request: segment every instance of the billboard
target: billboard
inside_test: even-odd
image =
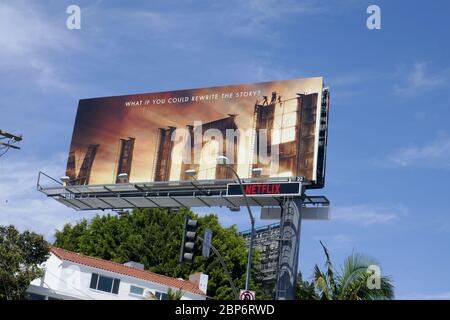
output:
[[[80,100],[77,113],[67,164],[66,174],[70,179],[69,184],[108,184],[126,182],[134,183],[143,182],[192,180],[186,171],[195,171],[197,180],[234,179],[232,168],[243,178],[258,177],[268,178],[285,177],[304,177],[313,182],[312,187],[323,187],[324,182],[329,93],[323,86],[323,77],[310,78],[161,92],[97,98]],[[217,157],[226,160],[229,166],[218,165]]]

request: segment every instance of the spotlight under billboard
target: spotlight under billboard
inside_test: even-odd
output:
[[[66,174],[70,179],[69,184],[78,185],[107,184],[120,183],[122,176],[126,176],[129,183],[191,180],[194,174],[198,180],[235,179],[229,165],[243,178],[303,177],[312,182],[310,188],[324,187],[328,119],[329,91],[323,85],[323,77],[310,78],[162,92],[86,99],[79,102],[68,160]],[[220,157],[228,159],[227,166],[219,165],[217,161]]]

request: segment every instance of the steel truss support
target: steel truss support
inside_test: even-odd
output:
[[[303,201],[301,197],[295,197],[291,198],[285,198],[282,204],[281,203],[282,210],[280,222],[280,235],[279,256],[275,296],[276,300],[294,300],[298,269],[298,260],[300,241],[300,232],[301,226]]]

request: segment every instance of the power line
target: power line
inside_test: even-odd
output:
[[[7,153],[10,149],[13,149],[20,150],[20,147],[17,146],[16,143],[22,141],[22,135],[15,135],[0,129],[0,149],[2,152],[0,153],[0,157],[1,157]],[[6,141],[1,141],[4,140]]]
[[[5,149],[5,152],[4,150],[1,154],[0,152],[0,157],[4,155],[9,150],[10,146],[8,146],[3,148],[1,147],[0,146],[0,150]]]

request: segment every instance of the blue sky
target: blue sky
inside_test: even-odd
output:
[[[328,246],[337,265],[352,251],[369,254],[379,262],[383,273],[393,276],[398,299],[450,298],[450,199],[449,195],[450,167],[450,42],[450,3],[446,1],[326,1],[318,0],[277,2],[273,0],[191,1],[19,1],[1,0],[0,6],[0,129],[25,135],[19,151],[11,151],[0,159],[0,224],[12,223],[22,229],[30,229],[43,233],[50,240],[55,229],[84,217],[93,217],[94,212],[76,212],[46,198],[35,190],[37,172],[42,170],[56,177],[63,176],[78,100],[83,98],[315,76],[324,76],[326,84],[331,88],[331,106],[326,188],[312,193],[326,195],[332,202],[331,221],[305,221],[302,227],[300,261],[300,270],[309,278],[315,263],[324,264],[319,239]],[[215,209],[224,225],[236,223],[241,230],[249,227],[245,210],[238,213]],[[68,30],[66,9],[71,3],[81,6],[82,30]],[[368,30],[366,9],[372,3],[381,7],[382,30]],[[258,220],[258,225],[268,224]]]

